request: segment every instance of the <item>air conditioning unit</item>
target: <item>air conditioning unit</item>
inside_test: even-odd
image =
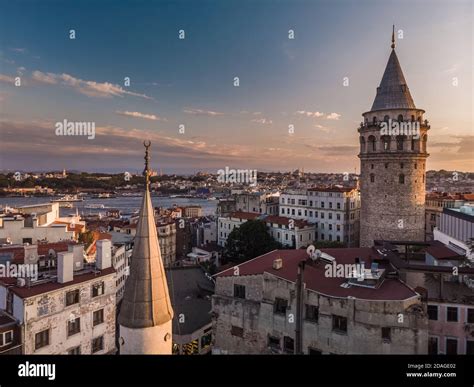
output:
[[[17,285],[18,287],[22,287],[26,286],[26,279],[24,278],[17,278]]]

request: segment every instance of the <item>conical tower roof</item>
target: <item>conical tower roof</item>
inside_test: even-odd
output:
[[[395,49],[394,32],[392,35],[392,51],[388,60],[380,85],[377,89],[377,93],[371,109],[371,111],[386,109],[397,109],[401,108],[416,109],[414,102],[412,98],[401,68]]]
[[[149,190],[148,148],[150,144],[146,145],[145,168],[146,186],[141,205],[131,260],[130,274],[126,281],[124,295],[118,319],[120,325],[130,328],[142,328],[156,326],[172,320],[173,312],[170,300],[165,272],[160,250],[151,197]]]

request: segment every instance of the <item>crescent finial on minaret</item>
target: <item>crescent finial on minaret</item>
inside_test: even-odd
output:
[[[145,168],[143,172],[144,177],[145,175],[146,183],[146,188],[148,188],[149,182],[150,173],[149,168],[149,164],[150,158],[149,153],[149,149],[151,145],[151,141],[149,140],[145,140],[143,143],[143,144],[145,148],[145,158],[144,156],[145,162]]]
[[[393,24],[392,37],[392,41],[391,48],[394,49],[395,47],[395,35],[394,26]]]

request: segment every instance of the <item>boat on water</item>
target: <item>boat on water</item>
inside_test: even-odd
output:
[[[52,199],[51,202],[57,202],[61,203],[68,202],[79,202],[84,200],[83,198],[78,196],[79,195],[70,195],[68,194],[56,199]]]
[[[104,209],[105,207],[105,205],[103,204],[88,204],[83,207],[86,209]]]

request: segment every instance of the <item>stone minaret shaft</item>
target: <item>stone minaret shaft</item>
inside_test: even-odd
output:
[[[392,34],[391,53],[371,110],[363,114],[364,120],[358,130],[360,137],[360,154],[361,169],[360,186],[361,190],[360,245],[364,247],[372,246],[374,240],[424,240],[425,216],[425,173],[427,154],[427,132],[429,128],[428,121],[423,119],[424,110],[416,108],[405,79],[395,51],[395,30]]]

